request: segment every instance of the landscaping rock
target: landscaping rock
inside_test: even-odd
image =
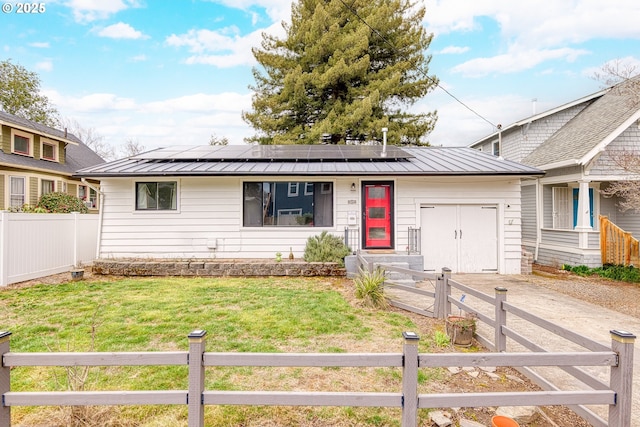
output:
[[[515,420],[520,424],[530,424],[534,422],[540,415],[536,406],[510,406],[508,407],[499,407],[496,411],[496,415],[499,415],[509,417]]]
[[[447,427],[452,425],[451,415],[447,412],[441,411],[434,411],[429,413],[431,422],[436,424],[439,427]]]
[[[463,418],[462,417],[459,421],[459,427],[487,427],[483,424],[472,420],[470,420]]]

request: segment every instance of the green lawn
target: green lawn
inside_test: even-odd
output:
[[[409,318],[396,313],[361,308],[350,301],[352,282],[346,279],[296,278],[166,278],[87,281],[0,290],[0,331],[12,331],[11,350],[15,352],[70,351],[165,351],[188,350],[187,336],[193,329],[207,330],[207,351],[250,352],[400,352],[402,348],[402,331],[413,330],[419,332]],[[400,391],[400,377],[397,369],[208,368],[206,389],[241,390]],[[220,406],[206,408],[206,426],[263,425],[399,425],[399,411],[394,409],[256,407]],[[164,406],[124,407],[89,408],[72,414],[70,408],[12,408],[13,423],[36,424],[46,419],[46,425],[71,425],[70,416],[78,416],[89,423],[80,425],[144,426],[186,425],[186,407]],[[181,367],[155,367],[91,368],[83,387],[96,390],[187,389],[187,368]],[[73,373],[83,374],[82,369],[68,372],[61,368],[15,368],[11,374],[13,391],[61,390],[82,387],[82,381],[67,381]],[[421,352],[430,341],[422,339]]]

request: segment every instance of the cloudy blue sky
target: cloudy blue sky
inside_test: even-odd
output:
[[[241,111],[250,109],[253,59],[251,47],[259,45],[262,32],[283,35],[281,22],[289,20],[291,1],[283,0],[58,0],[41,2],[38,13],[19,13],[20,2],[4,1],[1,15],[0,59],[9,59],[39,74],[44,92],[65,118],[74,120],[117,147],[132,139],[148,149],[167,146],[207,144],[211,135],[227,138],[236,145],[253,131],[241,120]],[[530,115],[535,109],[538,113],[597,91],[603,86],[592,77],[608,61],[618,61],[631,66],[640,66],[640,3],[636,0],[573,0],[551,1],[525,0],[423,0],[427,11],[424,25],[435,36],[427,53],[433,56],[430,72],[440,78],[442,87],[458,100],[439,88],[412,107],[417,111],[439,110],[439,122],[428,140],[435,145],[466,145],[494,131],[493,124],[507,125]]]

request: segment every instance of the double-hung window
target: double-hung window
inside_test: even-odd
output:
[[[54,192],[55,190],[55,182],[52,180],[41,179],[41,192],[40,196],[50,193]]]
[[[57,143],[52,142],[43,140],[41,147],[41,158],[46,160],[53,161],[58,161],[57,155],[58,147]]]
[[[552,187],[552,191],[553,229],[574,229],[577,224],[578,216],[578,189],[569,187]],[[593,218],[594,216],[594,201],[593,190],[591,187],[588,192],[590,213],[590,224],[592,228],[594,224]]]
[[[177,210],[177,182],[173,181],[162,182],[136,182],[136,210]]]
[[[21,207],[25,204],[26,200],[26,196],[25,192],[26,188],[25,181],[25,177],[18,177],[10,176],[10,207]]]
[[[11,149],[12,153],[24,155],[29,156],[33,156],[33,135],[13,129],[11,131]]]
[[[315,227],[333,227],[333,183],[329,182],[244,182],[243,187],[243,226],[250,227],[290,226]]]

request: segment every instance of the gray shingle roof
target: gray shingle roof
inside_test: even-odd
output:
[[[48,161],[40,160],[29,157],[4,152],[0,149],[0,163],[9,164],[19,167],[44,170],[62,174],[71,175],[78,170],[84,168],[106,162],[102,158],[87,146],[78,138],[75,135],[16,116],[0,111],[0,122],[5,124],[23,129],[29,130],[36,134],[42,135],[65,142],[69,142],[66,146],[65,164]]]
[[[600,144],[608,142],[624,129],[623,125],[636,115],[639,111],[637,103],[633,102],[633,97],[624,87],[634,82],[627,82],[610,89],[609,91],[583,110],[521,161],[525,164],[537,167],[546,165],[572,162],[576,164],[587,162],[591,159],[586,157]]]
[[[301,152],[301,146],[268,146],[264,150],[258,146],[208,146],[192,147],[180,146],[156,150],[136,156],[79,170],[77,176],[88,177],[183,176],[274,175],[321,175],[325,176],[358,175],[431,175],[435,176],[450,175],[540,175],[540,170],[464,147],[415,147],[401,148],[390,145],[387,157],[381,157],[382,146],[343,146],[309,145]],[[270,152],[277,152],[277,156],[268,156]]]

